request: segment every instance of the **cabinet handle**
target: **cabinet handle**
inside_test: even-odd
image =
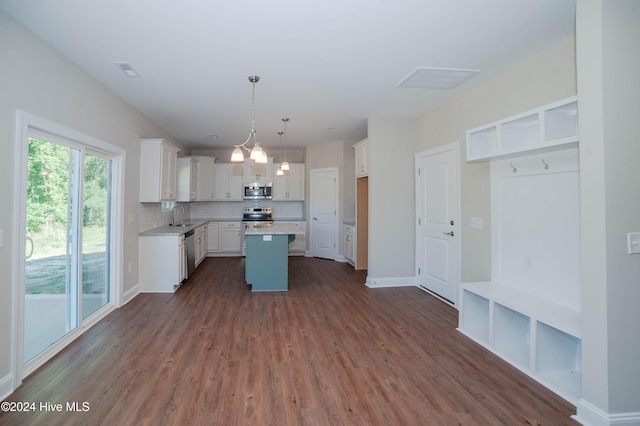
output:
[[[451,236],[453,237],[454,236],[454,232],[452,231],[448,232],[444,232],[441,234]]]

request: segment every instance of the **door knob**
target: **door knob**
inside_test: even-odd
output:
[[[454,232],[452,231],[450,232],[444,232],[441,234],[451,236],[453,237],[454,236]]]

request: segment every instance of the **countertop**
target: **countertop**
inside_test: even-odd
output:
[[[306,230],[302,227],[296,225],[290,224],[283,224],[275,222],[272,224],[256,225],[252,226],[248,226],[245,231],[245,235],[276,235],[280,234],[295,235],[302,235],[306,233]]]
[[[178,226],[173,226],[166,225],[158,227],[138,233],[139,236],[177,236],[182,235],[189,231],[209,222],[241,222],[242,218],[196,218],[192,219],[186,219],[178,223]],[[278,222],[291,221],[305,221],[305,218],[276,218],[272,221],[279,226],[292,226],[296,229],[295,225],[278,224]],[[303,234],[306,232],[293,232],[289,234]],[[278,233],[290,233],[288,232],[270,232],[271,234]],[[188,226],[182,226],[183,223]]]

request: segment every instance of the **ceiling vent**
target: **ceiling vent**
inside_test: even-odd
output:
[[[452,89],[454,88],[481,72],[481,70],[465,69],[443,68],[419,67],[413,71],[398,84],[399,87],[439,89]]]
[[[140,77],[139,73],[128,63],[126,62],[115,62],[116,65],[126,76],[131,77]]]

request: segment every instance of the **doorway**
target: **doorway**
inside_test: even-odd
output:
[[[77,337],[84,329],[111,311],[119,300],[119,281],[120,263],[114,253],[122,253],[120,212],[121,206],[121,177],[123,150],[93,139],[24,113],[20,113],[18,135],[19,157],[15,210],[16,228],[23,230],[16,239],[17,253],[25,253],[16,257],[17,282],[14,286],[15,295],[15,385]]]
[[[338,193],[338,168],[326,168],[322,169],[311,169],[310,174],[311,179],[310,186],[311,197],[310,206],[310,215],[311,219],[310,230],[310,252],[311,256],[335,260],[338,253],[338,246],[337,242],[338,234],[338,216],[337,214],[339,206]]]
[[[419,286],[434,294],[456,306],[459,285],[460,267],[460,223],[459,202],[460,197],[459,180],[459,143],[452,143],[431,150],[416,154],[415,158],[416,176],[416,214],[417,218],[416,259]]]

